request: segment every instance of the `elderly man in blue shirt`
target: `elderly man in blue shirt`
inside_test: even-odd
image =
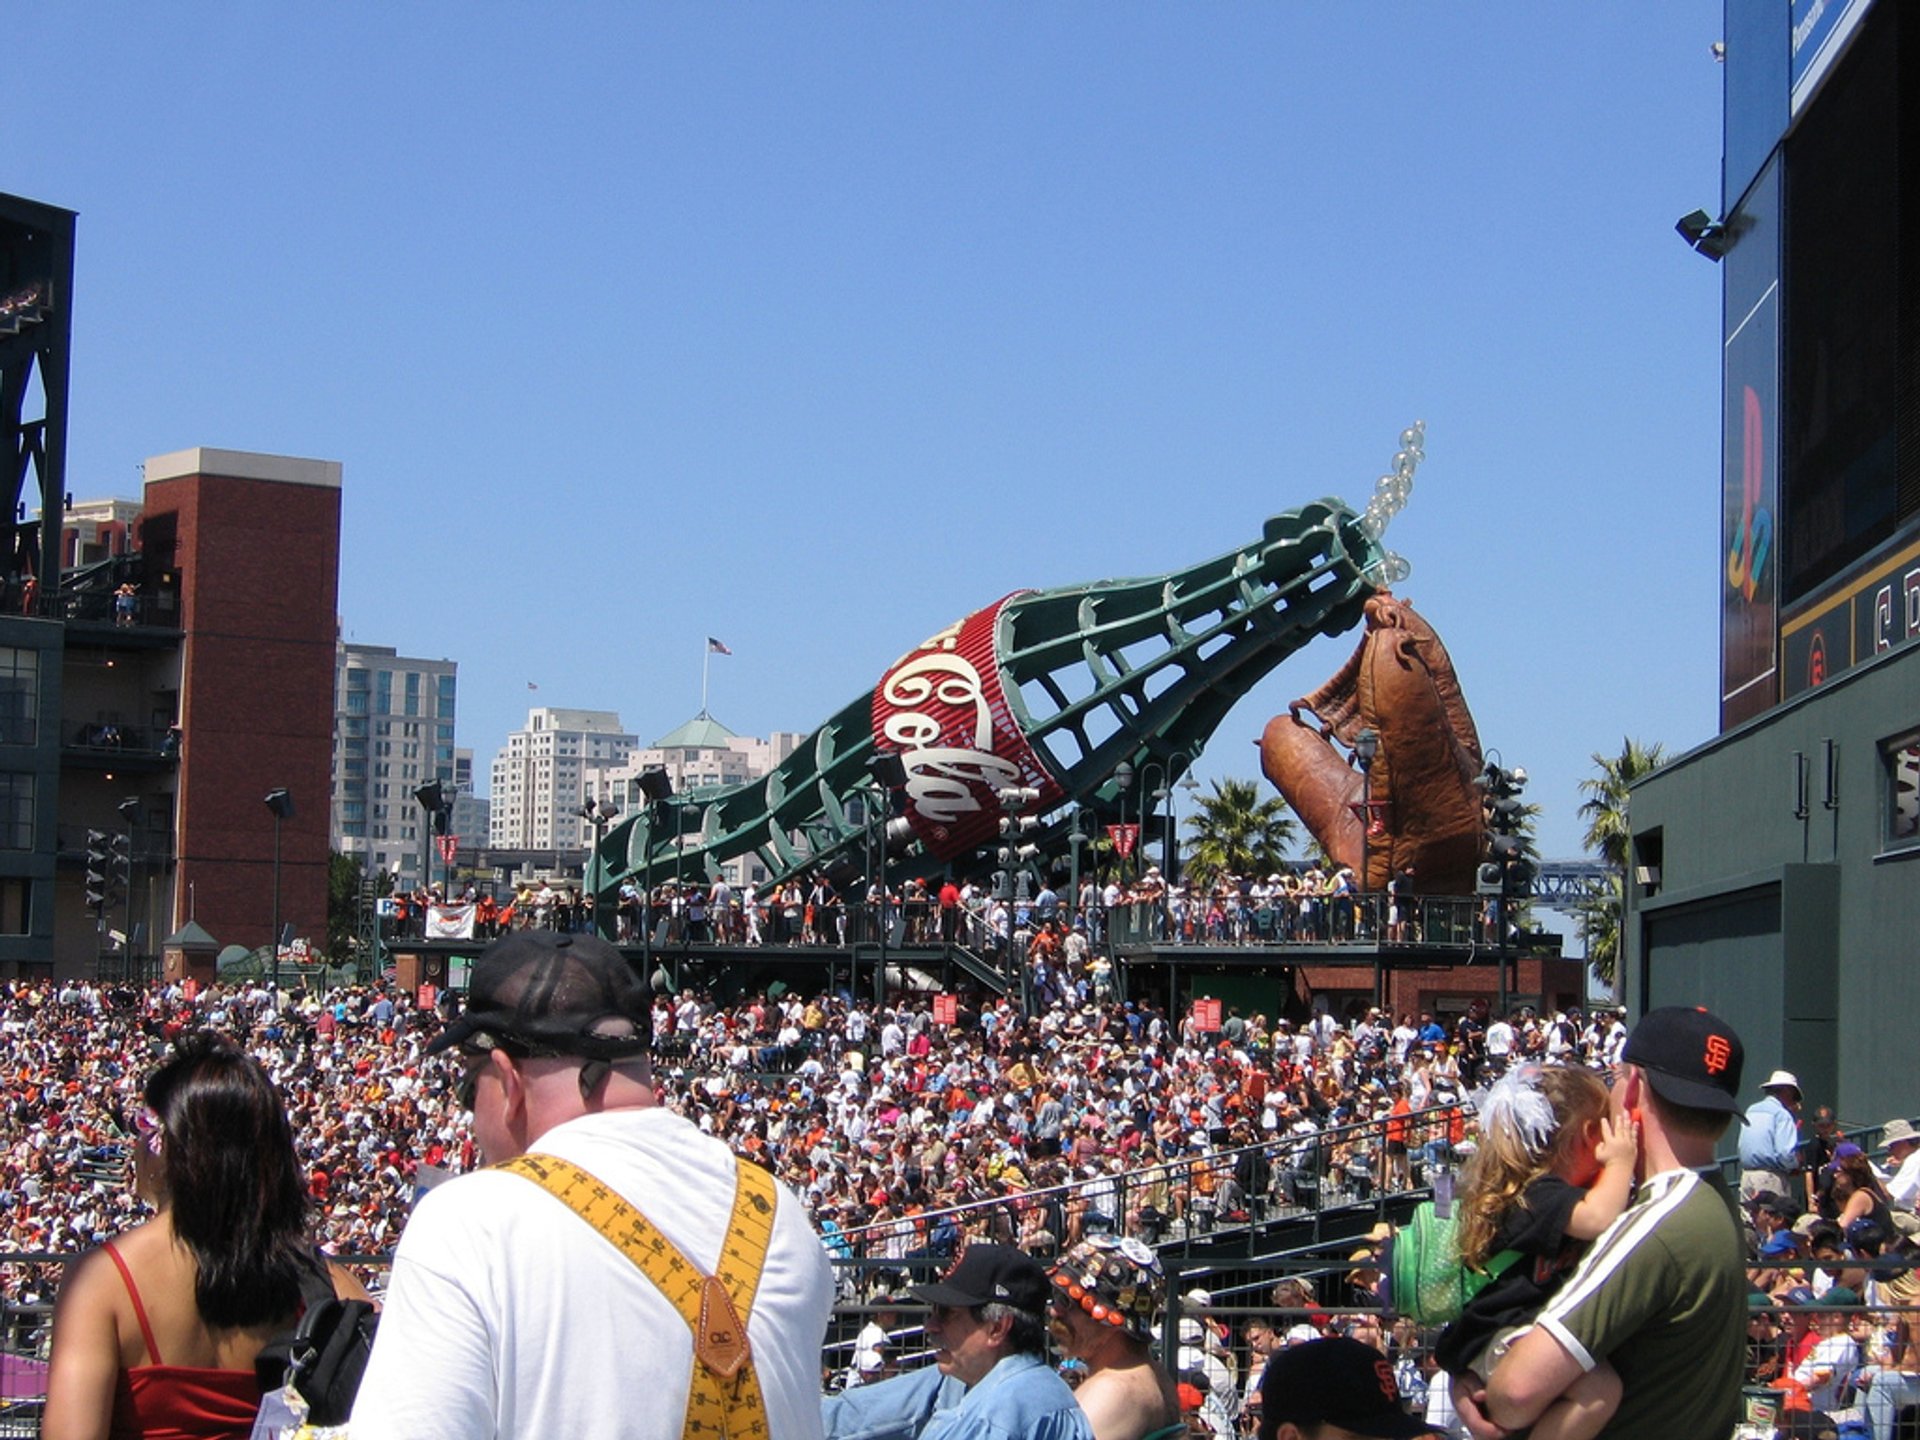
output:
[[[1740,1131],[1739,1150],[1741,1169],[1740,1198],[1744,1203],[1768,1191],[1795,1200],[1802,1192],[1794,1178],[1801,1169],[1799,1123],[1802,1095],[1796,1076],[1784,1070],[1775,1070],[1761,1087],[1764,1097],[1746,1110]]]
[[[940,1282],[914,1287],[911,1294],[931,1306],[925,1332],[934,1349],[936,1365],[822,1400],[827,1440],[1093,1440],[1085,1414],[1047,1360],[1049,1281],[1043,1266],[1016,1248],[973,1243]]]

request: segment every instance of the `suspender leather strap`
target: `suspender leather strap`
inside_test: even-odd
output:
[[[737,1159],[735,1197],[716,1275],[706,1275],[616,1191],[576,1165],[548,1154],[525,1154],[498,1167],[541,1185],[594,1227],[649,1279],[681,1316],[693,1334],[695,1362],[683,1433],[687,1440],[770,1440],[765,1404],[754,1368],[746,1325],[771,1241],[776,1195],[773,1178],[756,1165]]]

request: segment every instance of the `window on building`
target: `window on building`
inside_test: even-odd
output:
[[[365,691],[349,691],[346,696],[346,712],[352,716],[362,716],[367,713],[369,698]]]
[[[13,772],[0,772],[0,850],[29,850],[33,848],[36,781],[33,774]]]
[[[1920,847],[1920,733],[1913,733],[1887,743],[1883,748],[1886,771],[1886,838],[1889,848]]]
[[[0,934],[23,935],[30,933],[32,906],[32,881],[25,877],[0,877]]]
[[[37,726],[39,675],[39,656],[36,650],[13,647],[0,647],[0,744],[37,745]]]
[[[392,672],[384,671],[377,672],[374,711],[378,714],[392,714]]]

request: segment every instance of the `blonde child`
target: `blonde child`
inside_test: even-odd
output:
[[[1593,1240],[1624,1211],[1630,1197],[1637,1147],[1636,1126],[1611,1112],[1609,1092],[1595,1073],[1577,1067],[1528,1063],[1512,1070],[1492,1088],[1481,1107],[1478,1147],[1462,1176],[1456,1239],[1463,1262],[1478,1271],[1507,1250],[1520,1255],[1465,1306],[1459,1319],[1444,1330],[1435,1348],[1438,1361],[1450,1374],[1486,1376],[1513,1340],[1523,1333]],[[1581,1377],[1547,1409],[1529,1432],[1535,1440],[1592,1440],[1617,1410],[1622,1390],[1617,1372],[1604,1361]]]

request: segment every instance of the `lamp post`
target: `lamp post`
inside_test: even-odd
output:
[[[662,766],[641,771],[636,782],[644,799],[643,813],[645,821],[643,836],[643,889],[640,906],[643,958],[649,984],[653,983],[652,952],[653,918],[652,860],[655,842],[654,833],[662,804],[671,798],[673,790],[671,778]]]
[[[138,963],[135,944],[134,907],[134,849],[135,829],[142,804],[138,797],[128,797],[116,807],[125,824],[126,857],[125,894],[126,954],[129,980],[136,978],[135,969]]]
[[[1123,826],[1128,813],[1126,797],[1132,786],[1135,778],[1134,766],[1126,761],[1122,761],[1113,770],[1113,779],[1116,789],[1116,799]],[[1136,879],[1138,879],[1142,862],[1137,858],[1135,863]],[[1135,838],[1136,856],[1139,856],[1137,835]]]
[[[1371,771],[1379,752],[1380,736],[1370,727],[1357,732],[1353,744],[1353,753],[1362,777],[1362,799],[1360,807],[1360,817],[1362,828],[1362,865],[1360,869],[1358,892],[1359,913],[1364,919],[1368,908],[1368,877],[1371,833],[1373,828],[1373,815],[1370,789]],[[1376,924],[1375,929],[1377,941],[1379,928]],[[1358,922],[1356,922],[1356,938],[1358,938]]]
[[[1076,919],[1083,919],[1080,903],[1080,849],[1090,839],[1083,831],[1083,807],[1076,805],[1073,809],[1069,832],[1066,838],[1070,846],[1070,893],[1068,911],[1070,928]]]
[[[437,776],[415,790],[414,796],[426,814],[423,839],[421,881],[423,888],[431,889],[432,849],[435,836],[447,834],[452,805],[442,781]],[[443,898],[450,898],[451,884],[451,856],[447,855],[444,863]],[[422,935],[426,934],[424,913]]]
[[[270,1005],[278,1012],[280,931],[280,879],[282,823],[293,815],[294,807],[290,792],[283,787],[270,791],[263,799],[274,818],[274,850],[273,855],[271,948],[270,971]]]
[[[884,1006],[887,989],[887,950],[890,936],[889,887],[887,872],[887,849],[892,793],[907,784],[905,764],[898,754],[888,751],[877,751],[868,757],[866,783],[856,787],[862,798],[867,851],[867,892],[870,903],[878,881],[876,1003]],[[857,991],[857,961],[850,958],[850,989]]]
[[[605,917],[599,904],[600,880],[603,865],[600,849],[608,824],[622,812],[620,806],[609,797],[602,797],[597,801],[590,801],[582,805],[575,813],[592,827],[592,845],[587,862],[583,865],[582,884],[584,892],[594,899],[594,930],[601,938],[612,940],[616,935],[617,916]]]

